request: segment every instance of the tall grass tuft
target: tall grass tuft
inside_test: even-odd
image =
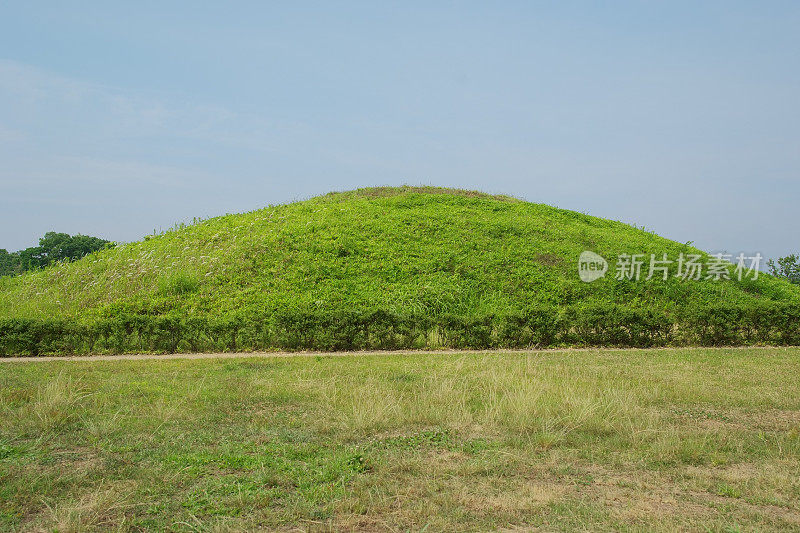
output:
[[[61,429],[80,419],[82,403],[90,395],[77,379],[68,374],[61,372],[53,378],[38,386],[36,393],[29,403],[17,411],[17,417],[23,424],[33,430],[44,431]]]

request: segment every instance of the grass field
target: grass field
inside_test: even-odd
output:
[[[7,362],[0,364],[0,525],[5,530],[204,530],[272,529],[428,531],[542,527],[546,530],[695,530],[728,531],[800,529],[800,348],[750,349],[623,350],[532,353],[410,354],[179,360]]]

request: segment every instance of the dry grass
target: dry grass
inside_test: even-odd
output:
[[[20,363],[4,366],[0,402],[4,423],[0,432],[0,524],[7,529],[75,531],[137,530],[222,531],[249,529],[401,531],[506,530],[708,530],[713,531],[800,530],[800,417],[800,349],[747,350],[595,351],[539,354],[471,354],[225,359]]]
[[[60,373],[52,379],[38,385],[32,400],[22,409],[15,413],[19,424],[41,431],[56,429],[64,426],[80,415],[81,405],[88,395],[86,389],[82,387],[78,378],[64,373]]]
[[[130,501],[129,489],[117,487],[101,487],[89,493],[85,494],[75,501],[60,501],[51,506],[47,505],[41,524],[46,524],[41,530],[55,530],[61,533],[69,533],[93,530],[114,531],[125,531],[129,529],[127,525],[126,512],[134,508],[135,504]]]

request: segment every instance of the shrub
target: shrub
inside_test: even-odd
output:
[[[333,351],[338,350],[397,349],[442,347],[465,349],[546,347],[551,346],[588,346],[645,347],[675,345],[721,346],[759,343],[800,344],[800,306],[766,302],[755,306],[726,305],[679,308],[670,311],[610,305],[578,305],[562,307],[533,307],[517,313],[471,317],[444,315],[434,317],[418,314],[399,314],[382,310],[365,311],[345,310],[330,312],[298,310],[283,310],[276,312],[238,312],[214,318],[203,316],[186,317],[174,312],[161,315],[121,308],[92,321],[74,322],[60,320],[0,319],[0,356],[49,354],[200,351],[272,349]]]
[[[194,275],[184,272],[177,272],[161,278],[158,280],[158,292],[163,296],[181,296],[193,293],[199,289],[200,283],[198,278]]]

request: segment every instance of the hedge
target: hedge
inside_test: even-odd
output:
[[[603,306],[536,307],[509,314],[466,317],[452,315],[428,316],[395,313],[379,310],[367,312],[350,311],[326,312],[287,311],[269,314],[237,314],[219,317],[187,317],[174,314],[158,315],[124,313],[92,321],[17,319],[0,319],[0,356],[89,354],[94,353],[157,353],[268,350],[272,349],[333,351],[338,350],[448,348],[472,349],[571,346],[643,347],[666,346],[714,346],[760,344],[800,345],[800,306],[771,302],[754,306],[712,306],[677,309],[669,311],[611,305]]]

